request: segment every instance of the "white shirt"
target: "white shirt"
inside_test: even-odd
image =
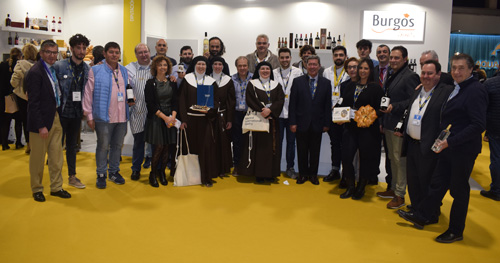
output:
[[[274,79],[279,83],[280,83],[283,89],[285,95],[285,99],[283,109],[279,117],[282,118],[286,119],[288,118],[289,106],[289,99],[291,88],[293,83],[293,79],[302,75],[302,72],[298,68],[291,66],[286,70],[282,70],[282,68],[281,67],[273,70]]]
[[[434,90],[435,86],[427,93],[423,87],[419,94],[412,104],[410,111],[407,117],[408,118],[406,131],[408,135],[412,138],[416,140],[421,140],[421,129],[423,116],[430,101],[433,98],[431,98],[423,105],[426,100],[431,94]],[[415,125],[413,121],[416,115],[422,116],[420,120],[420,125]],[[420,106],[421,104],[422,108],[420,111]]]

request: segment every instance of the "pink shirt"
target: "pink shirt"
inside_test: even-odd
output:
[[[126,100],[126,93],[125,82],[122,75],[120,71],[120,66],[118,69],[114,70],[115,73],[109,76],[111,79],[112,86],[111,97],[108,113],[109,113],[109,123],[122,123],[127,121],[126,116],[126,107],[128,107]],[[88,80],[85,87],[85,92],[83,101],[82,105],[84,113],[88,120],[93,120],[92,109],[93,100],[94,84],[94,74],[92,68],[88,75]],[[123,100],[125,101],[118,101],[118,92],[122,92]],[[114,74],[119,78],[118,79],[118,86],[115,80]],[[106,62],[105,64],[111,69],[113,70],[111,66]]]

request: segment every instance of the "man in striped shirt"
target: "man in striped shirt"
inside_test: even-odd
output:
[[[144,93],[146,81],[152,77],[150,70],[151,58],[149,49],[146,44],[140,43],[135,48],[135,54],[138,62],[132,62],[126,66],[128,73],[130,85],[132,86],[136,103],[130,108],[130,126],[134,139],[132,158],[132,168],[131,180],[139,180],[142,162],[144,159],[145,151],[144,128],[147,112]]]

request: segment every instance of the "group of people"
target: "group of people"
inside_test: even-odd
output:
[[[181,47],[179,62],[167,56],[168,44],[162,39],[156,43],[156,55],[152,56],[146,44],[140,43],[135,48],[136,61],[124,67],[118,63],[121,55],[120,46],[114,42],[107,43],[102,52],[104,60],[91,68],[82,61],[90,40],[78,33],[69,40],[72,57],[56,62],[57,46],[52,40],[44,41],[40,48],[40,59],[35,64],[28,50],[22,50],[27,62],[17,61],[21,78],[12,77],[12,86],[21,86],[19,97],[27,96],[27,126],[31,151],[30,171],[33,196],[36,201],[45,201],[41,182],[45,158],[47,153],[51,183],[51,195],[67,198],[72,196],[62,188],[62,135],[66,136],[66,157],[68,165],[69,185],[79,188],[86,187],[76,176],[76,140],[83,117],[96,134],[96,188],[106,188],[107,180],[119,184],[126,183],[119,169],[121,151],[128,121],[134,138],[131,180],[139,180],[146,146],[151,145],[151,170],[148,183],[154,187],[168,184],[166,168],[170,166],[170,175],[174,176],[176,155],[182,154],[187,146],[191,153],[198,155],[202,185],[212,187],[215,178],[229,174],[254,176],[257,183],[274,183],[281,172],[280,165],[283,154],[286,160],[285,174],[300,184],[310,181],[313,185],[319,185],[318,172],[322,133],[327,132],[330,138],[332,169],[323,182],[340,180],[339,187],[346,190],[339,198],[363,199],[367,184],[378,184],[379,166],[383,147],[386,154],[387,190],[376,194],[382,198],[390,198],[387,208],[396,209],[404,206],[407,188],[411,201],[407,211],[398,209],[398,214],[420,229],[439,220],[441,202],[448,189],[454,199],[450,215],[450,228],[435,239],[439,242],[451,243],[462,239],[470,192],[469,179],[476,158],[482,147],[482,133],[487,128],[491,151],[492,188],[480,194],[495,200],[500,200],[498,130],[500,76],[487,80],[483,86],[473,74],[474,60],[465,53],[451,57],[451,74],[442,72],[437,53],[431,50],[421,53],[421,76],[408,68],[408,50],[403,46],[380,45],[376,49],[376,59],[370,58],[373,43],[362,38],[356,45],[359,58],[349,57],[344,46],[332,48],[333,65],[325,69],[312,46],[306,45],[300,49],[300,61],[292,65],[292,54],[288,48],[280,48],[276,56],[269,49],[269,39],[264,33],[256,37],[256,51],[235,60],[236,74],[230,76],[228,64],[223,58],[225,48],[221,38],[213,37],[209,40],[209,52],[195,58],[190,46]],[[243,122],[248,112],[256,112],[270,124],[267,132],[243,131]],[[350,107],[350,120],[332,121],[332,111],[337,107]],[[355,116],[361,108],[369,108],[375,115],[370,122],[362,123]],[[450,137],[434,141],[450,125]],[[180,137],[186,136],[188,144],[178,149]],[[298,156],[298,173],[294,170],[295,150]],[[285,154],[281,147],[286,136]],[[381,106],[382,100],[391,102]]]

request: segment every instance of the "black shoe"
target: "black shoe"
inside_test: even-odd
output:
[[[480,194],[483,196],[487,198],[489,198],[496,201],[500,201],[500,195],[494,193],[490,191],[482,190],[481,189]]]
[[[138,171],[132,171],[131,180],[132,180],[136,181],[140,179],[140,172]]]
[[[207,182],[203,184],[207,187],[212,187],[213,185],[214,184],[210,181]]]
[[[319,185],[319,183],[318,176],[316,175],[312,176],[310,176],[309,181],[314,185]]]
[[[342,189],[347,189],[347,183],[344,176],[343,178],[342,176],[342,178],[339,184],[339,188]]]
[[[4,151],[10,149],[10,146],[8,145],[2,145],[2,150]]]
[[[168,183],[165,172],[164,170],[160,170],[156,173],[158,173],[158,176],[160,180],[160,184],[162,184],[164,186],[168,185]]]
[[[40,202],[45,202],[46,199],[45,198],[43,194],[43,192],[35,192],[37,193],[33,193],[33,197],[35,201]]]
[[[299,174],[299,175],[296,181],[297,184],[301,184],[305,183],[308,179],[308,177],[304,176]]]
[[[272,183],[273,183],[277,180],[276,179],[275,177],[270,177],[272,178],[264,178],[265,182]]]
[[[50,194],[51,196],[55,196],[66,199],[71,198],[71,194],[68,192],[62,189],[56,192],[51,192]]]
[[[323,182],[330,182],[340,179],[340,174],[338,170],[334,170],[332,169],[329,174],[329,175],[323,178]]]
[[[157,182],[157,177],[156,173],[152,171],[151,173],[150,171],[149,180],[149,184],[153,187],[159,187],[158,180]]]
[[[24,145],[22,144],[16,144],[16,149],[20,149],[24,147]]]
[[[422,229],[423,229],[426,224],[428,224],[429,223],[424,220],[421,220],[417,215],[416,213],[412,212],[407,212],[401,209],[397,211],[398,215],[407,221],[414,224],[414,227],[421,230]]]
[[[365,193],[365,188],[367,184],[368,180],[364,179],[360,179],[360,180],[357,185],[356,188],[355,192],[352,197],[353,200],[358,200],[362,199]]]
[[[439,236],[434,240],[440,243],[452,243],[456,241],[460,241],[463,240],[463,235],[460,235],[454,234],[448,231],[447,231]]]
[[[378,178],[376,178],[368,180],[368,185],[378,185]]]
[[[265,183],[265,179],[262,177],[256,177],[256,183],[261,184]]]
[[[339,196],[341,197],[339,198],[344,199],[351,198],[353,195],[355,191],[355,188],[354,187],[350,187],[346,189],[348,190]]]
[[[150,168],[151,164],[151,157],[145,157],[145,159],[143,165],[143,166],[145,169]]]

